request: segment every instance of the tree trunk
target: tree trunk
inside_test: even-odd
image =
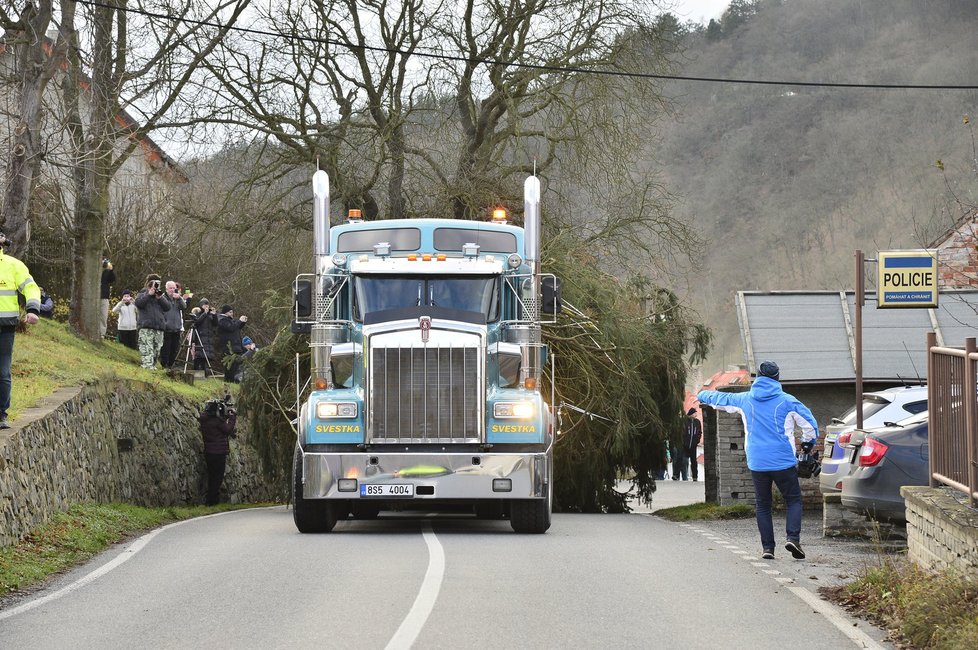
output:
[[[68,25],[68,15],[63,20],[63,29],[70,30],[69,72],[64,91],[66,106],[67,128],[72,138],[77,159],[73,168],[75,191],[73,253],[73,278],[70,306],[69,323],[80,336],[95,342],[100,341],[100,325],[99,295],[102,251],[105,238],[105,225],[108,208],[112,163],[112,147],[115,135],[114,122],[118,97],[118,83],[113,74],[115,57],[113,50],[112,30],[114,10],[100,6],[95,9],[92,54],[91,110],[87,127],[82,123],[79,105],[80,71],[80,58],[77,47],[78,41],[73,25]],[[119,42],[123,43],[124,34],[119,34]],[[125,31],[121,23],[118,31]]]
[[[388,186],[389,213],[387,218],[396,219],[405,218],[404,182],[405,174],[405,140],[403,123],[394,128],[388,143],[388,149],[390,156],[390,174]]]
[[[40,165],[42,153],[39,148],[42,99],[46,86],[53,74],[54,66],[50,65],[45,35],[52,17],[52,0],[43,0],[35,7],[29,4],[21,20],[25,29],[14,37],[18,42],[15,48],[15,76],[19,83],[19,113],[11,142],[10,155],[7,166],[7,183],[0,220],[0,228],[13,242],[14,250],[24,251],[29,240],[29,209],[31,194]]]

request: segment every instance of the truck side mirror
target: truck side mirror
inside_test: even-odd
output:
[[[543,314],[548,314],[555,315],[560,313],[562,309],[561,290],[561,280],[553,276],[546,276],[542,278],[541,285],[542,303],[540,307]]]
[[[293,287],[294,311],[295,319],[292,324],[292,333],[308,333],[311,329],[310,324],[299,322],[311,318],[313,314],[312,299],[312,281],[307,279],[297,279]]]

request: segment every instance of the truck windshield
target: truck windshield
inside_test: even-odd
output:
[[[355,306],[356,318],[361,321],[366,314],[383,311],[421,306],[430,306],[482,314],[488,323],[498,319],[498,279],[494,276],[417,276],[413,277],[374,275],[362,275],[355,278]]]

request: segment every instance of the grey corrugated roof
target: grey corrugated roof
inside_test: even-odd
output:
[[[854,292],[822,292],[738,292],[736,298],[742,340],[749,371],[756,375],[758,363],[766,359],[776,360],[781,369],[781,381],[789,383],[825,382],[852,382],[855,378],[853,328],[855,320]],[[868,293],[863,312],[863,377],[865,381],[896,381],[926,376],[926,333],[937,330],[940,344],[951,346],[963,346],[965,337],[978,335],[978,291],[973,290],[941,291],[938,309],[876,309],[872,293]]]

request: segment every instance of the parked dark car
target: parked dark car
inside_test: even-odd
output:
[[[849,474],[842,479],[841,503],[848,509],[867,514],[876,519],[897,522],[906,522],[905,503],[899,487],[909,485],[927,485],[929,481],[928,450],[928,420],[925,412],[894,424],[867,432],[860,446],[850,444],[850,461],[852,468]]]

